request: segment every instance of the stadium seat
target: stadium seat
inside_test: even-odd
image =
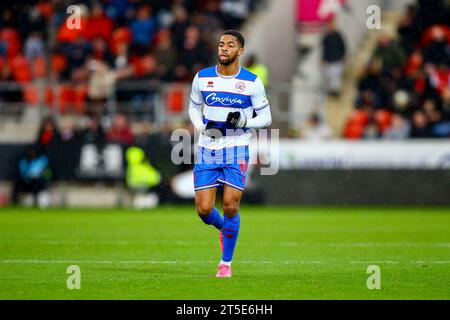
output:
[[[7,46],[7,57],[10,59],[14,58],[14,57],[20,53],[21,45],[21,43],[18,31],[12,28],[5,28],[1,30],[0,31],[0,41],[5,42]]]
[[[77,113],[81,113],[85,112],[86,104],[87,91],[88,89],[86,85],[74,86],[67,84],[59,85],[55,87],[48,87],[46,91],[46,102],[50,108],[55,109],[55,111],[65,114],[73,111]]]
[[[109,46],[112,53],[117,53],[117,47],[119,43],[125,43],[130,44],[132,41],[132,34],[129,28],[124,27],[120,27],[120,28],[115,29],[112,34],[111,39]]]
[[[80,28],[70,29],[68,28],[66,23],[63,23],[60,27],[57,34],[57,40],[61,42],[73,42],[80,36],[84,36],[85,31],[87,22],[85,18],[81,17],[80,20]]]
[[[42,56],[38,56],[40,57],[36,57],[32,63],[33,73],[33,77],[34,79],[41,78],[45,77],[46,73],[46,61],[44,57]]]
[[[358,124],[364,127],[369,121],[369,116],[367,112],[363,110],[354,110],[349,116],[348,121],[352,124]]]
[[[23,93],[25,104],[28,106],[34,106],[38,104],[39,102],[39,91],[36,85],[31,84],[27,84],[23,86]]]
[[[172,86],[165,92],[165,102],[166,110],[170,113],[179,113],[183,111],[184,110],[185,100],[185,93],[182,87]]]
[[[374,115],[374,118],[379,130],[382,133],[391,126],[391,119],[392,115],[389,111],[381,109],[382,110],[377,110]]]
[[[22,55],[18,55],[11,59],[11,69],[14,80],[20,82],[27,82],[31,80],[32,76],[29,61]]]
[[[60,54],[54,54],[51,59],[51,69],[52,73],[59,73],[65,69],[67,65],[67,59],[64,55]]]
[[[360,124],[361,123],[354,123],[348,122],[345,127],[344,132],[344,137],[347,139],[352,139],[357,140],[355,139],[360,139],[363,137],[364,131],[365,126]]]

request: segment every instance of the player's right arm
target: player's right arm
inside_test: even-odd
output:
[[[189,111],[189,115],[192,122],[195,127],[201,134],[205,134],[210,137],[218,137],[223,136],[224,133],[223,130],[218,128],[216,122],[212,121],[208,121],[208,123],[204,124],[203,121],[202,111],[201,108],[203,104],[203,97],[200,91],[198,77],[197,73],[193,80],[190,98]]]
[[[192,82],[192,87],[190,96],[189,113],[191,121],[195,127],[200,133],[204,133],[206,127],[203,121],[202,112],[201,108],[203,104],[203,98],[199,89],[198,74],[196,74]]]

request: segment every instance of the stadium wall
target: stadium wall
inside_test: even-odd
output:
[[[291,140],[282,140],[280,144],[280,170],[276,175],[262,176],[255,167],[251,176],[251,185],[244,200],[251,202],[254,196],[268,204],[279,205],[399,205],[404,206],[413,205],[450,206],[450,145],[445,141],[432,140],[428,141],[388,142],[379,143],[373,142],[364,142],[332,141],[321,144]],[[27,144],[0,144],[0,181],[12,182],[18,159],[24,152]],[[92,180],[75,174],[78,165],[66,161],[59,161],[59,180],[63,182],[76,183],[78,191],[89,187],[88,181]],[[102,181],[121,181],[121,177],[112,178],[96,177]],[[111,198],[109,202],[113,206],[120,200]]]
[[[296,47],[296,37],[297,35],[295,21],[295,0],[284,0],[282,1],[268,1],[266,9],[259,12],[246,22],[243,31],[246,38],[246,53],[244,57],[244,61],[250,54],[255,54],[261,62],[268,67],[270,74],[270,83],[289,83],[294,75],[297,56]]]
[[[326,170],[316,169],[314,170],[283,170],[274,176],[261,176],[255,177],[255,182],[259,185],[264,186],[264,197],[267,204],[282,205],[374,205],[385,206],[392,205],[407,206],[411,205],[436,206],[450,206],[450,170],[402,169],[390,169],[374,170],[366,169],[348,170],[338,169]]]

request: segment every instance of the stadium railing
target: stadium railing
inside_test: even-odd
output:
[[[176,125],[189,120],[187,111],[189,103],[190,84],[182,83],[156,83],[149,80],[126,80],[115,83],[110,94],[101,99],[89,99],[89,85],[64,82],[52,83],[43,81],[26,83],[10,82],[0,82],[0,122],[7,122],[13,120],[19,124],[27,108],[36,108],[37,113],[36,124],[45,115],[51,114],[56,118],[67,115],[81,116],[90,113],[94,113],[111,116],[117,113],[126,114],[133,122],[147,121],[158,127],[166,123]],[[319,88],[299,88],[289,84],[278,83],[272,85],[266,89],[271,108],[274,123],[273,127],[280,128],[282,134],[287,134],[289,129],[306,119],[305,113],[316,111],[323,105],[324,97]],[[299,100],[311,99],[315,101],[313,109],[298,108],[299,101],[298,97],[303,97]]]

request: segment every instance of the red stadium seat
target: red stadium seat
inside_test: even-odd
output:
[[[363,138],[364,132],[364,126],[358,123],[352,123],[348,122],[344,130],[344,137],[347,139],[354,139],[354,140]]]
[[[46,61],[44,57],[40,56],[40,57],[35,58],[33,62],[32,61],[33,71],[33,78],[41,78],[45,77],[46,73]]]
[[[173,86],[167,90],[165,94],[165,102],[166,110],[171,113],[179,113],[183,111],[184,110],[185,100],[185,93],[183,89],[177,86]]]
[[[57,36],[57,40],[61,42],[73,42],[80,36],[84,37],[86,29],[86,26],[87,22],[85,18],[81,17],[80,20],[80,28],[69,29],[66,23],[63,23],[58,31]]]
[[[23,93],[25,104],[28,106],[33,106],[38,105],[39,101],[39,90],[37,86],[32,84],[27,84],[23,86]]]
[[[132,34],[130,29],[125,27],[119,27],[113,31],[110,42],[110,48],[112,53],[117,53],[117,45],[120,43],[125,43],[130,44],[132,41]]]
[[[374,118],[377,125],[379,129],[382,133],[391,126],[391,120],[392,116],[391,112],[390,112],[386,110],[377,110],[375,113]]]
[[[1,30],[0,31],[0,41],[6,42],[7,46],[7,57],[10,59],[14,58],[14,57],[20,53],[21,45],[20,37],[18,31],[12,28],[5,28]]]
[[[59,73],[65,69],[67,65],[67,59],[64,55],[60,54],[56,54],[52,56],[51,61],[51,71],[54,73]]]
[[[364,127],[365,126],[366,126],[369,121],[369,116],[367,112],[362,110],[355,110],[350,113],[348,120],[351,124],[358,124]]]
[[[11,69],[14,80],[18,81],[19,82],[27,82],[31,80],[32,76],[29,62],[25,57],[21,55],[16,55],[11,61]]]

